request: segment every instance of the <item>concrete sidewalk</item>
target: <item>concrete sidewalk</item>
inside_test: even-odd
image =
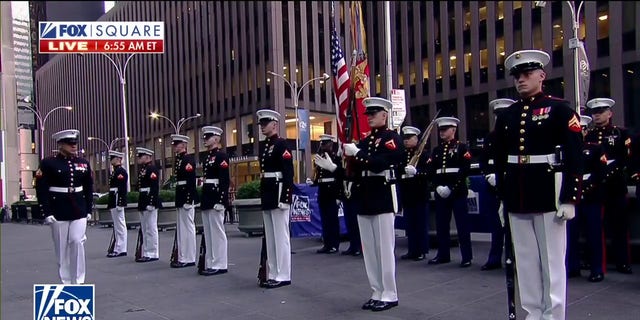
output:
[[[489,247],[483,235],[474,235],[474,266],[463,270],[457,267],[460,260],[458,248],[452,248],[452,263],[430,267],[425,261],[409,262],[397,259],[397,282],[400,306],[387,311],[376,313],[359,309],[371,294],[361,258],[337,255],[319,255],[314,251],[322,245],[316,238],[292,239],[292,286],[270,290],[257,287],[256,278],[260,247],[260,237],[247,238],[233,225],[227,225],[229,244],[229,273],[218,276],[205,277],[197,275],[196,268],[172,269],[168,266],[174,231],[160,232],[160,261],[142,264],[134,263],[135,242],[138,230],[129,230],[128,256],[110,259],[105,257],[111,234],[111,229],[94,226],[88,228],[86,245],[87,283],[96,284],[96,319],[252,319],[468,319],[487,320],[506,319],[506,296],[504,270],[480,271],[480,266],[485,262]],[[48,226],[6,223],[0,225],[1,243],[1,318],[9,320],[33,319],[33,283],[58,283],[50,230]],[[568,319],[640,319],[640,265],[635,265],[635,275],[623,275],[611,270],[602,283],[588,283],[585,277],[569,279],[569,292]],[[406,252],[406,238],[397,237],[396,253],[397,257]],[[348,243],[342,243],[342,250],[346,249]]]

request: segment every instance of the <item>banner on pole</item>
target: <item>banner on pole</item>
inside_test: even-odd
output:
[[[298,109],[298,121],[297,126],[298,124],[299,140],[299,150],[305,150],[305,147],[309,140],[310,132],[309,115],[308,110],[304,109]]]
[[[404,121],[406,114],[406,110],[405,91],[402,89],[392,89],[390,99],[392,103],[392,111],[391,124],[393,129],[400,127]]]

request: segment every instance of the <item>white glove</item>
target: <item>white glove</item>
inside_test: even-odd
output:
[[[288,209],[290,208],[290,204],[280,202],[278,205],[278,208],[283,209]]]
[[[146,207],[146,211],[151,211],[155,210],[155,206],[149,205],[147,206]]]
[[[417,169],[412,165],[407,165],[404,170],[405,170],[405,173],[409,176],[415,176],[417,172]]]
[[[494,173],[492,173],[485,176],[486,181],[492,186],[495,187],[496,185],[496,177]]]
[[[344,147],[345,151],[344,152],[346,156],[354,156],[361,150],[353,143],[347,143],[349,144],[345,144]]]
[[[118,206],[115,208],[119,211],[121,211],[125,209],[125,207]]]
[[[575,216],[575,205],[571,204],[561,204],[558,209],[556,213],[556,217],[563,220],[570,220],[574,218]]]
[[[343,153],[343,148],[339,148],[337,152],[337,155],[338,157],[342,157]]]
[[[306,184],[309,185],[313,185],[313,180],[312,180],[309,178],[306,179]]]
[[[214,210],[219,211],[223,211],[225,210],[225,206],[222,204],[215,204],[213,208]]]
[[[87,215],[86,219],[89,220],[91,220],[92,216],[91,214],[87,214]]]
[[[185,203],[183,206],[184,209],[187,210],[191,210],[189,209],[193,208],[194,205],[193,204]]]
[[[451,191],[449,187],[445,186],[438,186],[436,189],[436,191],[441,198],[445,199],[449,197],[451,193]]]
[[[504,208],[503,202],[501,200],[500,203],[498,210],[498,213],[501,225],[503,228],[505,225]]]
[[[341,205],[341,201],[340,200],[336,200],[336,205],[339,207]]]
[[[315,164],[322,168],[331,172],[333,172],[337,169],[337,165],[333,163],[333,162],[330,157],[327,153],[324,153],[324,156],[317,155],[317,153],[314,157]]]
[[[47,216],[44,220],[44,224],[47,225],[53,224],[54,222],[58,222],[57,221],[53,215],[51,215]]]

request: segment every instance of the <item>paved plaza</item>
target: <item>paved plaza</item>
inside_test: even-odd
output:
[[[427,261],[411,262],[397,259],[397,283],[399,294],[399,307],[377,313],[359,309],[371,294],[361,257],[315,254],[321,244],[318,238],[292,238],[292,286],[270,290],[259,288],[256,283],[260,246],[260,237],[247,237],[233,224],[226,224],[229,243],[229,274],[207,277],[196,275],[196,268],[170,269],[169,262],[174,230],[159,232],[160,261],[142,264],[134,262],[135,242],[138,230],[129,230],[128,256],[110,259],[105,257],[112,229],[95,226],[88,227],[86,244],[87,282],[96,285],[96,319],[119,319],[123,320],[146,319],[245,319],[250,320],[273,319],[466,319],[485,320],[506,319],[506,296],[504,270],[480,271],[480,266],[486,261],[489,245],[486,234],[473,234],[474,265],[470,268],[459,269],[459,248],[452,248],[452,263],[435,266],[427,265]],[[33,318],[33,283],[58,283],[49,226],[14,223],[0,224],[1,242],[1,319],[20,320]],[[611,270],[602,283],[588,283],[586,277],[569,279],[568,296],[568,319],[640,319],[640,265],[634,265],[634,275],[623,275]],[[398,229],[396,257],[406,252],[406,239]],[[342,242],[342,250],[346,249],[348,242]],[[432,249],[429,258],[436,253]]]

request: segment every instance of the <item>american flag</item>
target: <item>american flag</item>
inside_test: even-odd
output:
[[[337,119],[338,123],[338,137],[341,142],[345,143],[347,139],[345,132],[347,111],[349,107],[349,88],[350,82],[349,80],[348,69],[335,27],[334,27],[331,33],[331,46],[332,70],[334,90],[337,102],[337,111],[338,115]]]

